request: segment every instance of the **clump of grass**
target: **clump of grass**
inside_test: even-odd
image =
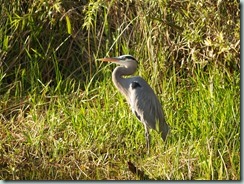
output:
[[[11,2],[4,1],[0,10],[1,17],[0,86],[0,178],[4,180],[47,179],[63,179],[86,180],[117,179],[122,180],[141,179],[129,171],[127,162],[131,161],[151,179],[170,180],[240,180],[240,67],[239,6],[238,2],[219,1],[215,3],[210,1],[187,2],[157,1],[132,2],[124,1],[100,1],[83,2],[78,1],[70,2],[54,1],[36,2],[30,0],[28,4],[19,1]],[[155,131],[151,131],[152,137],[152,145],[149,156],[146,151],[143,125],[134,117],[124,98],[116,90],[111,81],[111,72],[114,67],[96,62],[96,58],[108,55],[118,55],[128,53],[132,54],[141,62],[137,74],[145,78],[154,89],[163,105],[167,121],[172,129],[166,143],[160,137]]]

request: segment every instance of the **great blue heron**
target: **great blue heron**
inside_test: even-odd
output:
[[[112,78],[113,82],[116,87],[125,97],[128,103],[130,104],[132,111],[140,121],[144,124],[145,130],[145,134],[147,145],[148,150],[149,148],[150,141],[149,128],[155,129],[160,132],[163,140],[165,140],[169,130],[169,126],[167,124],[165,120],[163,111],[160,103],[152,88],[150,87],[144,79],[139,76],[136,76],[128,78],[123,78],[123,76],[128,75],[132,75],[136,71],[138,63],[134,57],[130,55],[124,55],[117,57],[103,58],[98,60],[110,62],[120,65],[115,68],[112,74]]]

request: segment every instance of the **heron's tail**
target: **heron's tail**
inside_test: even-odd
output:
[[[162,123],[160,123],[160,130],[161,136],[164,141],[166,140],[168,133],[169,135],[170,129],[170,128],[166,122],[165,121]]]
[[[163,118],[163,122],[162,120],[160,121],[157,120],[156,122],[156,126],[153,128],[155,129],[160,133],[163,140],[165,141],[168,134],[170,130],[169,126],[168,125],[164,119]]]

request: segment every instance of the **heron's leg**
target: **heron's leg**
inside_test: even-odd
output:
[[[148,125],[144,125],[145,129],[145,134],[146,142],[146,146],[149,154],[150,142],[150,137],[149,130],[147,126]]]

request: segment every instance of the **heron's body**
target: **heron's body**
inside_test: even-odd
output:
[[[106,61],[110,61],[120,65],[122,65],[115,68],[113,72],[112,77],[113,82],[116,87],[125,97],[128,103],[130,104],[132,111],[140,121],[144,124],[147,141],[147,145],[149,146],[149,135],[148,128],[151,128],[157,130],[161,133],[163,140],[165,140],[169,130],[169,128],[165,120],[163,111],[160,103],[152,88],[150,87],[144,79],[139,76],[136,76],[128,78],[124,78],[123,76],[130,75],[134,74],[137,68],[137,62],[132,56],[128,55],[124,55],[116,58],[105,58],[101,60]]]

